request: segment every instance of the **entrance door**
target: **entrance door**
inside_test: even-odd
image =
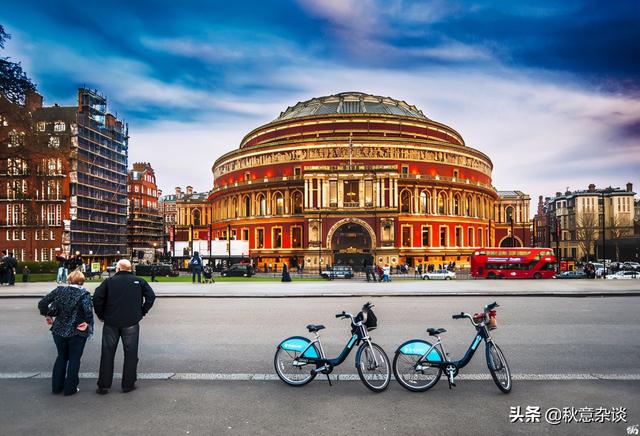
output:
[[[331,245],[334,255],[334,264],[339,265],[349,265],[356,271],[364,271],[364,262],[372,263],[373,259],[370,253],[372,246],[371,234],[361,225],[356,223],[345,223],[336,230],[331,239]]]

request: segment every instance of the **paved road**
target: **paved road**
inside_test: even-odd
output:
[[[36,299],[4,299],[0,301],[0,398],[1,434],[45,433],[43,422],[63,411],[86,419],[95,415],[103,434],[141,434],[156,429],[158,434],[219,434],[223,432],[285,434],[314,431],[335,434],[343,427],[346,433],[365,432],[377,435],[393,431],[408,434],[468,434],[480,428],[497,428],[497,433],[558,434],[626,434],[622,425],[573,424],[569,426],[508,424],[509,406],[580,407],[629,407],[629,420],[640,422],[640,299],[633,297],[579,298],[501,297],[495,339],[504,350],[513,372],[525,380],[516,382],[513,395],[502,396],[490,380],[463,381],[450,393],[444,381],[431,392],[417,395],[404,391],[394,382],[386,393],[372,396],[358,381],[337,381],[331,389],[321,380],[301,389],[290,388],[277,381],[140,381],[141,388],[128,397],[115,391],[105,398],[92,394],[95,380],[82,379],[80,397],[57,400],[48,395],[48,378],[28,380],[6,380],[18,373],[44,373],[51,370],[55,350],[46,326],[35,310]],[[272,359],[278,340],[291,335],[306,334],[305,325],[314,321],[328,326],[322,336],[327,354],[337,354],[349,336],[348,322],[335,319],[334,314],[342,310],[356,312],[363,302],[363,298],[211,299],[162,298],[142,325],[140,373],[194,374],[198,378],[213,378],[220,374],[273,374]],[[451,313],[478,310],[489,301],[486,297],[382,297],[373,299],[380,324],[371,336],[390,353],[405,339],[426,336],[426,326],[444,327],[447,349],[454,358],[464,353],[474,334],[469,322],[451,320]],[[95,372],[98,366],[99,330],[97,336],[87,344],[81,371]],[[69,432],[62,430],[68,420],[52,419],[59,430],[48,434],[87,434],[92,427],[84,421]],[[463,374],[487,376],[482,352],[463,370]],[[608,375],[607,380],[551,381],[549,374],[570,379],[592,374]],[[122,433],[108,417],[119,410],[128,428]],[[354,374],[353,355],[335,373]],[[78,401],[92,411],[83,416]],[[613,381],[617,377],[628,377],[636,381]],[[542,381],[529,381],[539,375]]]
[[[362,280],[296,281],[294,276],[294,282],[290,283],[249,281],[250,282],[217,282],[213,284],[171,283],[154,283],[153,286],[158,295],[182,297],[196,296],[201,297],[251,297],[324,296],[383,296],[422,295],[426,296],[439,295],[526,295],[635,295],[640,296],[640,280],[473,280],[431,281],[413,280],[397,280],[390,283],[369,283]],[[42,296],[56,286],[52,283],[18,283],[13,287],[4,286],[0,287],[0,297],[27,296]],[[85,284],[92,292],[99,283],[90,281]]]

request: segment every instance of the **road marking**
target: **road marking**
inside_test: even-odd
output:
[[[278,376],[274,373],[183,373],[163,372],[161,373],[138,373],[138,379],[143,380],[187,380],[236,381],[269,381],[278,380]],[[614,381],[621,380],[636,381],[640,380],[640,374],[610,374],[588,373],[575,373],[571,374],[513,374],[512,379],[518,381],[565,381],[588,380],[601,380]],[[35,371],[31,372],[0,373],[0,380],[21,379],[46,379],[51,377],[51,372],[42,372]],[[491,379],[490,373],[484,374],[460,374],[455,378],[459,380],[482,381]],[[357,374],[330,374],[331,380],[350,381],[361,380]],[[94,372],[82,372],[78,376],[83,379],[98,379],[98,374]],[[114,373],[114,378],[121,379],[122,373]],[[318,381],[326,380],[326,376],[318,375]]]

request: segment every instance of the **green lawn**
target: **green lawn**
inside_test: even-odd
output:
[[[281,277],[268,277],[256,276],[248,278],[242,277],[225,277],[215,276],[214,279],[217,282],[277,282],[281,281]],[[179,282],[190,283],[192,279],[191,275],[185,276],[171,277],[156,277],[157,282]],[[319,277],[302,277],[298,278],[292,275],[292,281],[323,281],[326,280]],[[151,282],[150,276],[140,276],[149,282]]]
[[[29,276],[29,282],[55,282],[57,274],[53,273],[31,273]],[[22,275],[20,274],[16,274],[16,281],[22,281]]]

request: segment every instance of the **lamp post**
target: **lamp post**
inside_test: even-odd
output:
[[[318,269],[319,275],[322,275],[322,259],[321,255],[322,247],[322,215],[320,211],[318,213],[319,218],[318,221]]]
[[[605,200],[604,191],[601,191],[602,214],[601,226],[602,228],[601,232],[602,234],[602,248],[603,270],[603,278],[606,278],[607,270],[606,263],[605,232],[605,221],[606,217],[605,212]]]
[[[157,263],[157,243],[155,242],[153,243],[154,251],[154,263]]]
[[[227,267],[229,268],[231,265],[231,223],[227,224],[227,228],[228,256],[228,260]]]

